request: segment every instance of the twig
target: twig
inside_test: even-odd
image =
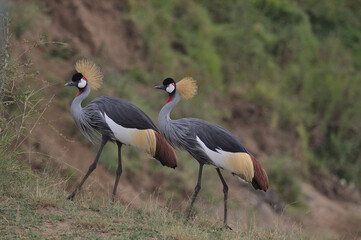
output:
[[[35,48],[41,45],[51,44],[62,45],[68,45],[67,43],[55,41],[51,41],[47,42],[43,42],[39,43],[40,42],[35,42],[32,47],[31,47],[22,53],[16,58],[15,57],[15,62],[19,60],[19,59],[27,53],[34,49]]]
[[[9,53],[8,55],[9,39],[9,26],[10,22],[8,17],[6,13],[6,15],[4,22],[6,19],[5,28],[5,33],[4,31],[5,39],[4,56],[4,65],[0,71],[1,72],[6,70],[8,65]],[[2,93],[5,82],[5,78],[3,73],[2,75],[2,81],[0,89],[0,94]]]
[[[139,193],[128,203],[126,207],[122,213],[123,216],[133,202],[138,198],[139,198],[139,196],[144,192],[141,192]]]

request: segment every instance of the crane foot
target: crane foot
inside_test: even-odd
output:
[[[68,200],[73,200],[74,196],[75,196],[75,192],[74,192],[68,196],[67,199]]]
[[[229,230],[233,231],[233,230],[229,225],[225,225],[224,228],[225,230]]]

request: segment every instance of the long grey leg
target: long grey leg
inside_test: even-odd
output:
[[[112,200],[113,202],[115,201],[116,193],[119,181],[119,179],[122,173],[122,169],[121,156],[121,151],[122,143],[121,143],[117,141],[116,144],[117,142],[118,148],[118,167],[116,172],[116,176],[115,183],[112,196]]]
[[[228,187],[221,173],[219,168],[216,169],[219,176],[221,180],[223,185],[224,199],[224,228],[232,230],[227,224],[227,208],[228,192]]]
[[[108,140],[105,136],[104,138],[103,136],[101,144],[95,159],[93,163],[90,166],[87,173],[86,174],[80,183],[77,187],[67,198],[69,200],[73,199],[75,195],[80,189],[86,180],[96,167],[100,156],[103,149]]]
[[[188,211],[186,219],[188,220],[191,214],[193,206],[199,191],[200,191],[201,187],[201,181],[203,165],[201,162],[200,164],[198,178],[197,184],[194,190],[194,194],[193,192],[191,203],[189,208]]]

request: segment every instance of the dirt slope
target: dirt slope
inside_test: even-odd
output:
[[[141,38],[134,24],[131,20],[127,20],[125,11],[129,8],[127,1],[84,1],[80,0],[68,1],[55,1],[47,0],[46,3],[51,10],[51,27],[57,30],[57,34],[68,37],[71,42],[82,54],[95,56],[115,65],[118,69],[123,70],[128,68],[136,63],[141,63],[140,58],[140,51],[142,44]]]

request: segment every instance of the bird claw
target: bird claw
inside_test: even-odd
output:
[[[67,199],[68,200],[73,200],[73,199],[75,195],[74,191],[73,193],[68,196]]]
[[[225,230],[229,230],[233,231],[233,230],[229,225],[225,225],[224,228]]]
[[[194,209],[188,209],[187,215],[186,218],[186,222],[190,222],[189,221],[194,219],[196,215],[196,211],[195,213]]]

